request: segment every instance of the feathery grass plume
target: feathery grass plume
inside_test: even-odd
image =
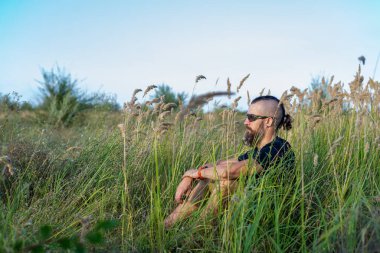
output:
[[[227,95],[230,100],[231,97],[231,83],[229,77],[227,79]]]
[[[246,75],[240,82],[238,87],[237,88],[237,93],[239,93],[239,91],[243,85],[246,80],[250,77],[250,74]]]
[[[125,124],[121,123],[122,124],[118,124],[117,126],[119,129],[121,133],[123,139],[124,138],[126,137],[126,128]]]
[[[152,98],[151,104],[160,102],[160,98],[154,98],[153,100]]]
[[[340,144],[340,143],[344,138],[345,137],[341,136],[339,137],[335,140],[333,142],[328,152],[328,156],[331,157],[333,154],[335,150]]]
[[[321,115],[315,114],[316,115],[312,115],[310,118],[312,122],[311,127],[311,129],[314,129],[315,127],[323,118]]]
[[[235,99],[232,105],[233,110],[234,109],[237,108],[238,104],[238,102],[241,98],[241,96],[239,96],[239,97]]]
[[[161,113],[160,113],[158,117],[158,118],[160,121],[164,120],[165,116],[169,115],[171,112],[172,111],[165,111]]]
[[[179,94],[177,94],[177,98],[179,110],[182,110],[183,108],[183,102],[184,102]]]
[[[259,96],[263,96],[263,95],[265,88],[263,88],[259,94]]]
[[[297,96],[301,96],[301,92],[302,93],[300,89],[294,86],[293,85],[290,89],[291,93],[296,95]]]
[[[169,130],[169,127],[173,124],[166,122],[162,122],[164,123],[160,123],[158,126],[154,127],[154,124],[152,124],[152,128],[155,134],[157,134],[159,136],[163,134]]]
[[[337,99],[339,98],[335,97],[331,99],[323,102],[323,107],[327,107],[331,104],[339,100]]]
[[[369,142],[366,142],[365,145],[364,149],[364,153],[367,154],[369,152],[370,146]]]
[[[272,90],[268,89],[267,95],[271,95],[271,91]]]
[[[142,91],[142,89],[135,89],[133,93],[132,97],[135,97],[138,93]]]
[[[251,100],[250,95],[248,89],[247,91],[247,102],[248,108],[250,106],[251,102]]]
[[[161,109],[161,106],[165,103],[162,102],[157,103],[155,104],[153,109],[153,113],[160,113]]]
[[[362,55],[359,57],[358,58],[359,62],[363,64],[364,66],[365,64],[366,58]]]
[[[167,110],[171,110],[171,109],[176,107],[177,105],[174,103],[167,103],[169,104],[164,104],[162,108],[162,110],[167,111]]]
[[[198,83],[200,80],[205,79],[207,78],[203,75],[198,75],[197,77],[196,75],[195,82],[196,83]]]
[[[124,110],[126,113],[128,109],[131,110],[133,110],[135,103],[137,100],[138,99],[134,96],[132,97],[130,102],[124,103]]]
[[[318,166],[318,158],[319,158],[318,154],[315,153],[313,159],[313,166],[316,167]]]
[[[14,167],[12,166],[12,162],[10,158],[7,156],[4,156],[0,157],[0,164],[4,164],[3,170],[2,173],[6,178],[13,176],[15,173]]]
[[[195,96],[192,97],[189,102],[187,106],[180,111],[179,112],[176,117],[177,120],[181,121],[184,119],[185,115],[189,114],[192,110],[204,105],[205,104],[207,103],[208,99],[214,97],[219,96],[234,95],[234,93],[231,93],[223,91],[218,91],[220,92],[209,92],[201,95]]]
[[[145,90],[143,96],[144,98],[149,92],[150,91],[154,89],[158,87],[155,85],[149,85]]]

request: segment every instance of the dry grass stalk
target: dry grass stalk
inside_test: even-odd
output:
[[[265,90],[265,88],[263,88],[259,94],[259,96],[263,96],[263,94]]]
[[[239,91],[243,85],[245,81],[249,78],[250,74],[246,75],[240,82],[238,88],[237,86],[237,91],[239,94]]]
[[[209,98],[214,98],[212,97],[220,96],[233,95],[233,92],[232,94],[227,92],[221,91],[217,92],[211,92],[207,93],[197,96],[193,96],[190,100],[187,107],[182,109],[177,115],[176,118],[176,122],[177,120],[181,121],[184,119],[185,115],[189,114],[191,111],[206,104]]]
[[[247,102],[248,108],[250,106],[251,102],[251,100],[250,95],[248,89],[247,91]]]
[[[231,86],[232,86],[229,77],[227,80],[227,89],[228,97],[230,100],[231,94]]]
[[[149,92],[150,91],[153,89],[157,88],[157,86],[155,85],[149,85],[145,90],[143,96],[144,98]]]

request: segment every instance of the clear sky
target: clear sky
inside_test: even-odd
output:
[[[363,69],[366,78],[373,75],[376,59],[380,51],[380,1],[371,0],[355,1],[223,1],[163,1],[137,1],[21,0],[0,0],[0,93],[18,91],[26,100],[35,99],[38,93],[36,80],[41,80],[41,68],[49,69],[58,65],[81,81],[80,87],[89,91],[101,91],[117,94],[119,102],[129,99],[134,89],[139,88],[144,89],[147,85],[165,83],[173,87],[175,91],[192,92],[196,75],[203,74],[208,78],[198,83],[195,89],[195,94],[213,90],[225,90],[227,76],[235,87],[246,74],[251,74],[242,92],[244,99],[247,88],[253,98],[263,87],[271,89],[272,94],[279,95],[293,85],[303,88],[307,88],[312,77],[319,75],[335,75],[336,80],[341,80],[345,83],[351,80],[358,66],[358,56],[363,55],[368,59]],[[380,66],[376,75],[380,80]],[[215,81],[219,76],[219,82],[215,87]]]

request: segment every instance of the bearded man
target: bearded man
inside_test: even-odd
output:
[[[261,96],[254,99],[249,107],[247,116],[244,122],[246,129],[244,138],[245,144],[255,148],[247,152],[234,159],[230,159],[217,162],[216,165],[212,164],[206,164],[197,169],[191,169],[185,172],[175,194],[175,201],[179,204],[165,220],[165,227],[169,228],[179,221],[186,217],[199,208],[199,204],[205,197],[208,192],[211,193],[205,208],[205,213],[211,212],[216,213],[220,194],[224,197],[228,197],[236,188],[238,178],[253,174],[258,175],[272,167],[279,167],[283,169],[290,169],[294,167],[295,157],[290,145],[287,141],[277,136],[277,132],[281,127],[285,130],[290,130],[292,119],[285,111],[283,104],[275,96]],[[195,187],[192,187],[194,179],[198,181]],[[219,187],[208,187],[211,185],[215,186],[217,183]]]

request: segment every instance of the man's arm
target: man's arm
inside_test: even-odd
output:
[[[195,179],[199,179],[199,173],[200,173],[201,177],[213,180],[230,180],[238,178],[241,175],[245,175],[249,172],[251,175],[255,172],[259,173],[263,170],[262,166],[253,160],[253,165],[249,170],[248,165],[248,160],[239,161],[234,163],[214,166],[203,169],[198,173],[198,170],[193,169],[187,171],[184,175],[184,177],[190,177]]]
[[[233,164],[237,162],[239,162],[237,158],[230,158],[226,160],[220,160],[216,162],[216,165],[220,165]],[[209,167],[213,167],[214,165],[214,163],[208,163],[203,166]]]

